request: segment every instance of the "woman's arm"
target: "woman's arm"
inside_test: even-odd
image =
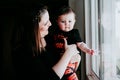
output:
[[[62,76],[63,76],[67,66],[72,56],[80,52],[78,51],[76,45],[75,44],[69,45],[67,45],[67,43],[66,39],[64,39],[65,43],[65,52],[62,56],[60,60],[59,59],[58,63],[53,66],[53,69],[60,78],[62,78]]]

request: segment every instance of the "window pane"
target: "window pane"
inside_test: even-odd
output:
[[[95,55],[93,56],[92,57],[92,69],[96,74],[99,78],[99,71],[100,61],[99,48],[99,32],[98,28],[99,30],[98,26],[99,28],[98,23],[98,1],[96,0],[92,0],[91,3],[91,26],[92,32],[91,30],[92,34],[92,49],[96,50],[95,51]],[[96,55],[96,54],[97,54],[98,55]]]
[[[119,67],[120,62],[119,64],[120,60],[119,62],[120,56],[119,54],[120,50],[120,36],[117,34],[120,34],[120,31],[118,31],[119,29],[120,24],[119,20],[120,22],[120,15],[119,13],[120,9],[119,4],[120,6],[119,0],[101,0],[100,5],[100,12],[101,16],[100,17],[101,21],[100,28],[101,32],[100,30],[100,41],[101,47],[100,45],[101,51],[101,59],[100,66],[101,64],[100,71],[101,71],[100,76],[102,80],[119,80],[117,76],[118,75],[120,75],[119,72],[119,68],[120,66]]]
[[[99,80],[120,80],[120,0],[91,0],[89,4],[90,4],[90,15],[86,14],[88,18],[86,21],[90,23],[89,25],[85,24],[87,25],[86,29],[87,37],[86,39],[88,44],[95,50],[96,50],[95,53],[96,54],[98,55],[90,56],[86,56],[89,58],[85,58],[90,62],[89,64],[86,62],[87,63],[89,67],[87,68],[88,76],[92,76],[92,77],[96,75],[101,79]],[[91,35],[92,36],[87,36],[87,35]],[[88,6],[86,9],[89,8]],[[93,74],[94,72],[95,74],[95,75]],[[91,21],[88,21],[89,20]],[[88,34],[89,33],[91,34]]]
[[[120,77],[120,34],[119,36],[120,32],[119,29],[120,31],[120,21],[119,23],[120,19],[120,0],[116,0],[116,1],[115,5],[116,3],[115,11],[115,35],[117,44],[116,45],[116,66],[117,70],[116,68],[117,76],[119,79]]]

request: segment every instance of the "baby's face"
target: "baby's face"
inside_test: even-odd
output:
[[[71,12],[71,13],[61,15],[60,17],[59,15],[57,22],[60,30],[67,32],[72,30],[74,27],[75,21],[75,17],[74,13]]]

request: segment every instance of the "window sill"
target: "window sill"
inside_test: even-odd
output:
[[[87,75],[88,80],[100,80],[92,71],[91,73]]]

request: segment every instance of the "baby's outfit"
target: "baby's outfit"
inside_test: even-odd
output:
[[[77,62],[73,63],[69,63],[66,70],[64,74],[64,79],[67,80],[79,80],[77,76],[76,72],[75,68],[76,70],[76,65],[79,63]]]

